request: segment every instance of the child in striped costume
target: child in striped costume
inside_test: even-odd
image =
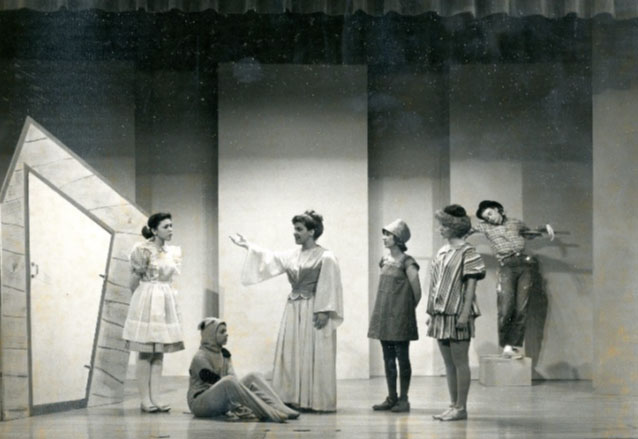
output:
[[[469,350],[470,341],[474,334],[474,319],[479,316],[480,312],[475,299],[475,290],[477,281],[485,277],[485,266],[482,259],[473,246],[464,241],[464,237],[471,228],[471,223],[464,208],[458,205],[451,205],[435,212],[435,217],[440,222],[439,233],[448,241],[437,253],[432,262],[430,276],[430,285],[427,308],[428,318],[428,326],[427,335],[436,338],[445,364],[448,388],[452,404],[447,410],[433,418],[446,421],[467,419],[466,403],[470,385]]]

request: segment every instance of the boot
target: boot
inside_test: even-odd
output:
[[[396,396],[388,396],[382,403],[373,405],[373,410],[378,411],[385,411],[392,410],[396,403],[397,403],[398,399]]]
[[[408,412],[410,411],[410,405],[407,398],[400,398],[396,403],[391,409],[391,411],[395,413]]]

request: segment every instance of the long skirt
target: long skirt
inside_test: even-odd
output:
[[[336,411],[336,330],[329,325],[319,330],[315,329],[313,323],[314,297],[307,299],[287,300],[279,332],[276,348],[273,375],[273,386],[283,401],[296,407],[318,411]]]

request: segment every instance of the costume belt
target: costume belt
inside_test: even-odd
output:
[[[295,289],[293,289],[291,293],[289,294],[288,299],[292,301],[297,300],[307,300],[315,296],[315,292],[311,290]]]
[[[535,257],[530,255],[528,255],[522,252],[516,252],[506,256],[499,260],[499,264],[502,266],[506,264],[509,260],[516,259],[521,259],[524,261],[522,262],[530,263],[535,262]]]

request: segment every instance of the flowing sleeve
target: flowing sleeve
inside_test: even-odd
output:
[[[134,247],[129,257],[130,264],[132,272],[142,277],[146,272],[150,259],[151,254],[149,249],[145,248],[142,244],[138,244],[134,246]]]
[[[281,274],[285,271],[289,257],[289,253],[277,253],[266,250],[254,245],[250,244],[248,248],[246,257],[241,274],[241,283],[244,285],[252,285],[266,280]]]
[[[463,258],[463,264],[462,271],[464,280],[468,278],[475,278],[476,280],[480,280],[484,278],[486,274],[486,269],[482,258],[475,248],[470,246],[464,253]]]
[[[330,320],[326,328],[335,329],[343,322],[343,306],[342,287],[340,269],[336,258],[333,253],[329,251],[325,251],[322,257],[322,264],[315,295],[314,312],[328,312]]]

